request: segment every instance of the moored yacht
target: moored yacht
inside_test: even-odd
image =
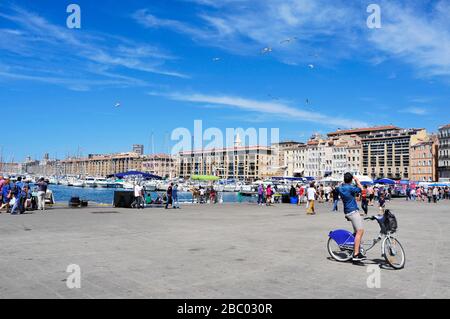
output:
[[[72,186],[77,187],[85,187],[85,184],[83,180],[79,179],[74,179],[72,182]]]
[[[96,187],[103,188],[108,188],[110,184],[106,178],[98,177],[97,178],[96,177],[94,181],[96,186]]]
[[[86,187],[89,187],[94,188],[98,185],[96,185],[96,181],[95,178],[91,177],[86,177],[84,181]]]

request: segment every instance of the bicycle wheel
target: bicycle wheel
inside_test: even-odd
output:
[[[386,237],[383,243],[383,251],[384,257],[388,264],[395,269],[400,269],[404,268],[406,259],[404,250],[402,246],[398,240],[392,237]]]
[[[352,259],[353,251],[352,249],[348,249],[340,247],[333,238],[329,238],[327,245],[327,248],[329,253],[331,257],[337,261],[342,262],[346,262]]]

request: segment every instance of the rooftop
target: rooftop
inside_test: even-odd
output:
[[[355,134],[359,134],[375,132],[381,131],[396,130],[400,130],[400,128],[396,126],[390,125],[386,125],[388,126],[380,126],[364,128],[359,128],[344,130],[339,130],[334,132],[328,133],[328,137],[342,135]]]

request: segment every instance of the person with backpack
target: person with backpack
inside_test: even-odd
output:
[[[344,206],[344,213],[347,220],[351,222],[355,233],[354,248],[354,253],[352,259],[355,262],[361,261],[367,258],[360,252],[360,246],[364,232],[363,223],[363,219],[360,213],[356,200],[356,196],[361,193],[363,187],[358,179],[350,173],[346,173],[344,176],[344,184],[338,188],[339,194],[343,202]],[[351,185],[354,180],[357,186]]]

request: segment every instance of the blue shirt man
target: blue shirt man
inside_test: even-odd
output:
[[[346,215],[359,210],[355,197],[357,194],[361,193],[361,188],[353,186],[354,185],[349,184],[345,184],[337,189],[344,205],[344,214],[347,214]]]
[[[15,195],[18,199],[19,198],[22,192],[23,186],[24,188],[24,182],[23,184],[22,180],[20,176],[15,184],[16,186],[16,191]]]
[[[355,196],[361,192],[362,186],[359,180],[350,173],[346,173],[344,176],[344,185],[338,188],[338,191],[344,205],[344,213],[346,217],[352,224],[355,234],[353,260],[355,262],[364,260],[365,256],[361,253],[360,249],[360,245],[364,232],[363,224],[363,220],[359,212],[359,209],[356,200]],[[356,184],[356,187],[352,185],[353,180]]]

